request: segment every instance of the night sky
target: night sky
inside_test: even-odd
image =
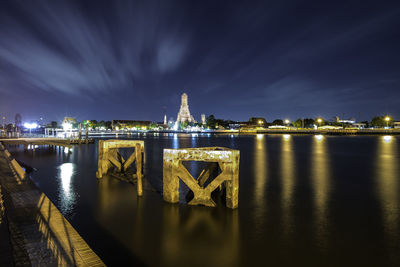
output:
[[[64,116],[73,116],[79,120],[88,119],[106,120],[117,119],[128,119],[162,121],[165,109],[168,117],[176,118],[180,103],[180,95],[184,92],[188,93],[190,109],[196,120],[203,113],[226,119],[245,120],[252,116],[263,116],[269,121],[277,118],[322,117],[329,119],[337,115],[360,120],[369,119],[375,115],[389,114],[400,121],[400,1],[258,1],[127,1],[4,1],[0,1],[0,116],[7,116],[7,121],[13,121],[16,113],[21,113],[23,121],[44,117],[45,121],[62,120]]]

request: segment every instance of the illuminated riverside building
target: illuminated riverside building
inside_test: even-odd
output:
[[[151,126],[152,122],[150,121],[129,120],[112,120],[112,129],[115,130],[123,129],[140,128],[146,128]]]

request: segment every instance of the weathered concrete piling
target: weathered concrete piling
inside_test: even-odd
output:
[[[98,157],[98,170],[96,174],[97,178],[101,178],[112,168],[116,168],[120,172],[125,172],[132,163],[135,162],[136,172],[134,176],[137,180],[137,190],[138,196],[142,196],[143,192],[142,185],[143,170],[144,148],[144,141],[132,140],[99,140]],[[134,151],[126,160],[119,154],[118,149],[120,148],[134,148]]]
[[[179,202],[179,178],[194,192],[194,198],[187,204],[194,205],[202,205],[214,207],[217,206],[211,197],[211,193],[224,183],[226,190],[226,205],[233,209],[238,207],[239,175],[239,165],[240,151],[221,147],[203,147],[201,148],[171,149],[164,149],[163,162],[163,197],[166,202],[175,203]],[[184,161],[197,161],[217,163],[222,172],[204,188],[204,185],[212,173],[213,165],[208,166],[200,175],[196,180],[189,172],[182,163]]]

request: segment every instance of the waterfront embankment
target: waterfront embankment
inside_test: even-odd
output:
[[[0,239],[1,256],[0,265],[3,266],[76,266],[106,266],[65,218],[45,194],[39,190],[33,182],[26,176],[25,172],[12,157],[0,141],[0,203],[3,208],[0,212],[0,225],[1,241]]]

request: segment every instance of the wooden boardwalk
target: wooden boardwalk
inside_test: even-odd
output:
[[[29,178],[19,179],[17,174],[12,168],[10,164],[10,158],[6,155],[4,147],[0,144],[0,183],[4,200],[5,208],[3,224],[2,230],[4,231],[4,225],[8,225],[9,240],[3,240],[1,244],[7,247],[7,241],[10,245],[14,266],[106,266],[102,261],[64,217],[47,196],[38,189]]]

